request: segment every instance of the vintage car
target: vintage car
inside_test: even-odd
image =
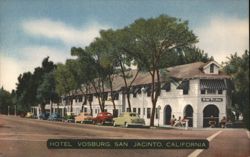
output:
[[[43,112],[45,113],[40,113],[39,118],[39,119],[46,120],[47,120],[50,114],[49,112]]]
[[[84,112],[81,113],[77,116],[75,118],[75,123],[79,123],[90,124],[93,122],[93,118],[90,113]]]
[[[25,116],[27,118],[33,118],[34,114],[31,112],[27,112]]]
[[[98,113],[98,115],[94,118],[93,119],[93,124],[101,124],[102,125],[107,124],[111,124],[112,126],[113,122],[113,115],[111,113],[107,112],[102,112]]]
[[[75,116],[73,112],[66,112],[66,114],[64,118],[65,123],[66,122],[70,122],[71,123],[75,122]]]
[[[113,125],[114,126],[119,126],[117,125],[122,126],[128,127],[131,126],[144,126],[145,124],[145,122],[143,118],[140,118],[138,114],[136,113],[129,112],[126,112],[122,113],[119,117],[112,119],[114,120]]]
[[[53,113],[49,116],[48,120],[51,121],[62,121],[62,118],[59,113]]]

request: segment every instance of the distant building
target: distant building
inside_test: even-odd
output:
[[[205,127],[209,126],[208,121],[211,116],[215,117],[218,125],[220,119],[224,116],[227,116],[227,112],[229,112],[231,105],[231,98],[232,84],[229,76],[220,71],[220,65],[214,61],[207,62],[209,63],[197,62],[168,68],[161,70],[161,92],[156,106],[157,108],[155,118],[155,125],[158,126],[158,122],[160,126],[169,125],[172,114],[177,118],[181,115],[182,119],[185,115],[189,120],[189,126],[197,128]],[[145,119],[147,125],[149,125],[152,108],[150,93],[151,93],[151,76],[147,73],[140,72],[133,85],[133,87],[130,91],[130,97],[132,112],[135,112]],[[114,96],[116,107],[118,111],[118,115],[123,112],[127,111],[128,106],[125,93],[123,90],[124,84],[121,77],[117,77],[114,81]],[[82,109],[86,112],[90,112],[90,106],[88,100],[86,105],[82,106],[85,97],[79,92],[75,96],[73,100],[73,111],[76,115],[80,113]],[[96,116],[100,111],[99,104],[94,92],[88,95],[92,102],[93,116]],[[70,107],[65,100],[58,106],[54,103],[52,111],[60,110],[59,111],[63,116],[66,111],[70,111]],[[111,97],[110,89],[106,88],[106,96],[105,109],[109,112],[113,113],[113,103],[110,101]],[[166,78],[171,78],[175,80],[175,82],[168,82]],[[50,105],[46,105],[46,109],[50,109]],[[136,71],[132,69],[131,73],[135,73]]]

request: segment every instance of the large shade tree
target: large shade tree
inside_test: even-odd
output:
[[[100,38],[95,42],[98,42],[100,46],[101,44],[102,55],[103,53],[102,61],[109,69],[109,73],[111,73],[113,77],[109,77],[111,88],[112,90],[112,85],[111,83],[114,78],[114,76],[119,76],[123,78],[124,85],[123,92],[126,95],[128,107],[128,111],[131,111],[131,105],[129,93],[132,86],[134,82],[137,77],[140,70],[140,67],[137,65],[138,66],[136,72],[131,71],[131,67],[132,65],[136,65],[136,61],[134,58],[134,56],[126,52],[123,48],[126,47],[126,43],[130,41],[129,34],[125,33],[122,29],[114,30],[110,29],[108,30],[104,30],[100,31]]]
[[[197,38],[191,30],[189,30],[188,23],[187,21],[183,21],[179,19],[164,15],[162,15],[156,18],[144,19],[142,18],[137,20],[129,26],[124,28],[123,31],[126,35],[125,37],[129,39],[124,44],[122,48],[124,51],[134,57],[139,66],[146,71],[150,73],[151,77],[151,81],[152,85],[151,88],[152,94],[151,92],[152,109],[150,121],[150,125],[154,127],[154,120],[156,108],[157,101],[160,94],[160,69],[179,64],[174,58],[178,58],[178,52],[181,52],[181,50],[190,49],[198,42]]]

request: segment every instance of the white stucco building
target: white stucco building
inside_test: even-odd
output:
[[[227,115],[227,110],[229,110],[231,106],[231,95],[232,85],[229,76],[224,74],[220,71],[220,66],[216,61],[211,61],[207,63],[199,62],[177,66],[162,70],[163,73],[167,73],[169,77],[177,81],[170,83],[163,78],[161,80],[161,93],[158,99],[156,107],[157,107],[155,118],[155,126],[161,125],[159,126],[169,125],[172,114],[177,118],[186,116],[189,120],[189,126],[197,128],[206,127],[208,126],[208,118],[212,115],[216,118],[217,124],[222,117]],[[133,84],[133,87],[130,91],[130,99],[132,112],[135,112],[145,119],[147,125],[149,125],[152,108],[150,93],[151,92],[150,88],[151,76],[147,73],[140,73]],[[115,98],[116,109],[118,110],[118,115],[121,113],[126,111],[128,107],[126,96],[122,90],[124,86],[121,78],[117,78],[114,82],[114,90],[116,91]],[[73,111],[76,115],[80,113],[82,109],[86,112],[90,112],[90,107],[89,100],[83,107],[84,95],[79,94],[73,98]],[[99,103],[94,93],[88,95],[92,101],[91,101],[93,116],[96,116],[100,111]],[[54,104],[53,111],[59,110],[63,116],[66,111],[70,111],[70,105],[66,105],[66,101],[62,101],[62,103],[58,106]],[[113,105],[110,100],[111,96],[110,92],[107,88],[107,93],[105,104],[105,108],[108,112],[113,113]],[[50,108],[49,104],[46,108]]]

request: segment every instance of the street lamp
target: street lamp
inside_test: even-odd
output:
[[[158,112],[157,110],[158,114],[158,128],[159,126],[160,114],[161,106],[159,104],[157,108],[158,108]]]

